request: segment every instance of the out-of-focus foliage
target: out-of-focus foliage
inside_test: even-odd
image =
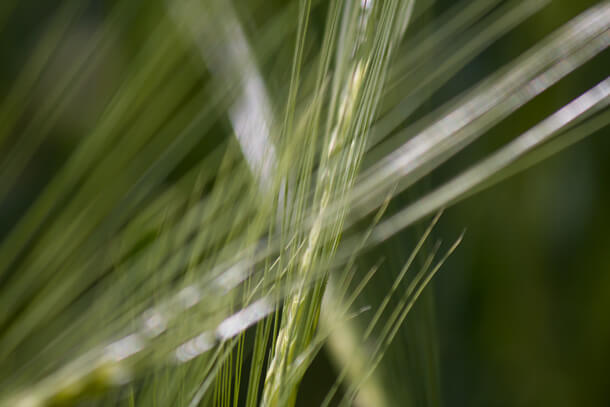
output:
[[[302,405],[418,406],[463,405],[609,405],[610,347],[610,214],[609,80],[610,6],[606,1],[427,0],[293,1],[155,0],[151,1],[3,0],[0,9],[0,405],[35,406],[78,405]]]

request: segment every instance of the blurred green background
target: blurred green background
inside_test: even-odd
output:
[[[512,178],[457,205],[447,212],[443,224],[447,231],[464,226],[468,229],[466,239],[434,282],[440,348],[443,397],[446,405],[485,406],[610,406],[610,237],[608,232],[610,225],[610,135],[607,127],[558,155]],[[482,142],[467,151],[459,160],[469,160],[491,151],[501,142],[523,131],[559,107],[573,95],[582,93],[608,75],[610,64],[607,50],[493,130]],[[588,7],[595,2],[554,1],[551,5],[494,46],[477,61],[477,68],[483,70],[515,55],[522,46],[529,47],[537,38]],[[463,72],[464,82],[470,81],[472,72]],[[448,173],[462,164],[456,161]]]
[[[391,353],[389,370],[399,371],[388,382],[399,395],[402,382],[412,395],[403,405],[490,406],[610,406],[610,193],[610,134],[606,128],[549,160],[452,207],[443,216],[434,237],[450,241],[466,227],[466,238],[438,275],[406,323],[403,333]],[[91,82],[64,115],[0,207],[0,237],[4,236],[67,157],[110,96],[109,91],[125,72],[139,37],[147,32],[148,17],[141,15],[120,42],[121,47],[110,50],[93,73]],[[432,174],[416,191],[426,191],[498,148],[603,79],[609,74],[610,60],[606,51],[490,131],[489,134]],[[496,43],[452,79],[418,113],[420,117],[498,69],[596,1],[557,0]],[[44,23],[61,1],[19,2],[0,34],[0,95],[6,94],[27,57],[38,44]],[[87,35],[108,9],[108,2],[93,2],[63,53],[28,101],[32,115],[45,97],[45,81],[52,81],[52,71],[70,64],[70,57],[84,51]],[[302,405],[313,405],[323,397],[336,373],[325,354],[316,359],[301,388]],[[393,262],[384,278],[390,282],[414,243],[418,228],[397,236],[369,255],[372,260],[384,256]],[[284,4],[280,0],[267,3],[251,2],[256,13],[250,22],[254,27]],[[438,1],[421,19],[431,25],[454,1]],[[399,198],[395,208],[412,199],[414,191]],[[134,2],[134,7],[146,7],[144,2]],[[8,152],[6,145],[0,147],[0,155]]]

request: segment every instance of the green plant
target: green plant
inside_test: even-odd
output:
[[[66,144],[67,156],[0,244],[0,404],[24,406],[65,405],[84,403],[143,405],[295,405],[302,376],[328,340],[341,372],[325,403],[391,404],[376,369],[417,298],[462,238],[440,255],[426,243],[440,214],[433,219],[367,324],[356,322],[359,297],[381,266],[357,272],[360,257],[398,232],[568,146],[608,124],[609,78],[603,81],[444,184],[387,213],[390,201],[515,113],[521,107],[605,50],[609,44],[610,6],[603,1],[574,18],[490,77],[427,115],[417,117],[423,104],[473,58],[510,30],[547,5],[549,1],[471,1],[461,11],[449,10],[446,24],[424,24],[430,2],[410,0],[329,1],[299,0],[272,7],[275,13],[265,12],[266,2],[198,1],[113,2],[106,15],[95,14],[84,1],[61,1],[0,105],[1,199],[6,200],[45,146],[58,139]],[[439,64],[434,50],[455,40],[459,45]],[[414,20],[423,25],[417,35],[409,36],[408,26]],[[75,41],[80,29],[89,33],[80,48]]]

